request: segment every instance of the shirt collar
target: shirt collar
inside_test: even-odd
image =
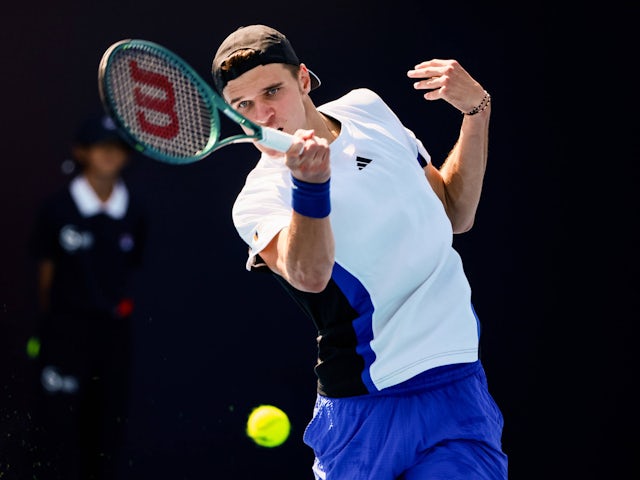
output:
[[[119,219],[123,218],[127,210],[129,198],[128,190],[122,180],[117,181],[109,198],[105,203],[101,201],[93,189],[84,175],[79,175],[70,182],[70,193],[80,212],[83,217],[88,217],[103,213],[115,219]]]

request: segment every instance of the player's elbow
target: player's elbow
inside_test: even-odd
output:
[[[326,264],[323,267],[315,266],[312,268],[296,268],[289,276],[289,281],[296,289],[310,293],[320,293],[326,288],[331,278],[333,264],[330,265]]]
[[[454,234],[459,234],[467,232],[471,230],[474,224],[475,218],[471,217],[465,221],[460,221],[452,222],[452,228]]]
[[[453,233],[456,234],[468,232],[474,226],[476,213],[476,206],[470,207],[457,206],[450,202],[447,214],[452,226]]]

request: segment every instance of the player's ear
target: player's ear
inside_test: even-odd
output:
[[[308,94],[311,89],[311,80],[309,72],[305,64],[301,63],[299,68],[298,77],[299,83],[302,93]]]

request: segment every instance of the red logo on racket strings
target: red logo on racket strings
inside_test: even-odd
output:
[[[170,121],[167,125],[163,125],[149,121],[144,111],[136,111],[138,121],[142,130],[147,133],[167,139],[177,136],[179,132],[179,121],[175,109],[175,96],[172,84],[166,76],[139,67],[136,61],[132,60],[129,63],[132,78],[137,82],[152,86],[164,92],[166,98],[161,98],[147,94],[140,87],[136,87],[134,91],[134,98],[137,105],[146,109],[157,111],[169,117]]]

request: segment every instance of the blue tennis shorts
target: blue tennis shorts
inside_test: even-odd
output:
[[[304,432],[304,442],[314,450],[316,458],[312,469],[317,480],[507,480],[507,456],[502,452],[501,441],[503,425],[502,414],[488,391],[484,369],[479,362],[439,367],[419,375],[401,384],[373,394],[342,398],[332,398],[318,395],[312,419]]]

